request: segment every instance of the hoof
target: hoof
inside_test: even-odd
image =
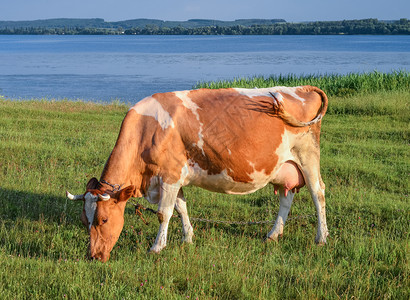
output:
[[[283,236],[280,234],[273,234],[269,236],[266,236],[266,238],[264,240],[265,243],[274,242],[278,242],[279,238]]]
[[[148,252],[151,254],[159,254],[164,247],[160,248],[162,247],[154,246],[152,246]]]
[[[319,241],[315,239],[315,242],[317,246],[325,246],[326,245],[326,241]]]
[[[320,246],[322,246],[326,244],[326,239],[328,235],[328,234],[323,235],[325,236],[318,236],[318,234],[315,238],[315,243]]]
[[[186,236],[182,238],[181,242],[184,243],[191,244],[193,243],[192,238],[194,236]]]
[[[324,239],[317,239],[316,237],[315,242],[318,246],[324,246],[326,243],[326,239],[322,240]]]

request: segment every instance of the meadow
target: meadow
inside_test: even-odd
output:
[[[322,123],[321,151],[321,169],[326,188],[328,226],[330,235],[326,246],[318,246],[314,243],[317,221],[313,203],[306,188],[296,195],[283,236],[278,242],[264,243],[263,239],[273,224],[233,225],[193,221],[195,237],[192,245],[181,244],[181,226],[178,218],[173,218],[170,224],[167,247],[158,255],[147,253],[159,229],[156,215],[144,214],[150,224],[146,225],[134,214],[134,208],[130,203],[126,208],[124,229],[107,264],[86,259],[88,235],[79,218],[83,204],[65,199],[65,191],[80,194],[91,177],[99,177],[116,140],[121,122],[129,106],[121,103],[103,104],[66,100],[38,99],[21,101],[0,99],[0,299],[353,299],[409,299],[409,222],[410,218],[409,192],[410,74],[405,72],[365,74],[238,79],[231,82],[200,83],[211,88],[234,86],[243,87],[312,84],[324,89],[329,97],[329,109]],[[185,187],[190,217],[232,221],[274,220],[279,207],[279,202],[270,185],[253,194],[240,196],[211,193],[195,187]],[[147,207],[156,208],[143,199],[135,199]]]

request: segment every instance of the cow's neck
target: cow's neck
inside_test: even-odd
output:
[[[129,154],[130,151],[116,146],[113,150],[105,166],[101,176],[101,181],[103,180],[113,185],[119,185],[126,186],[130,184],[129,172],[130,162],[132,158]]]
[[[140,176],[137,171],[140,169],[137,165],[136,155],[138,150],[136,142],[137,140],[136,131],[131,128],[126,123],[127,116],[123,123],[115,146],[108,159],[101,176],[101,179],[113,185],[121,185],[123,188],[131,184],[136,185],[140,185]]]

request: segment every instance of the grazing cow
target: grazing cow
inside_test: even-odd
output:
[[[274,184],[276,194],[279,190],[280,206],[276,221],[266,240],[276,240],[282,233],[296,191],[306,184],[316,207],[318,222],[316,243],[325,243],[328,232],[326,223],[324,185],[320,173],[320,153],[319,144],[321,120],[327,109],[328,101],[324,92],[313,86],[279,87],[257,89],[232,88],[212,90],[204,89],[155,94],[142,100],[130,109],[123,121],[116,144],[105,165],[100,180],[93,178],[88,182],[85,194],[74,196],[67,192],[68,199],[85,201],[81,220],[88,228],[90,236],[90,256],[106,262],[123,228],[125,204],[130,197],[144,197],[151,203],[158,204],[157,216],[160,224],[159,231],[151,251],[158,254],[166,245],[168,224],[174,209],[180,214],[183,228],[183,241],[192,242],[193,230],[188,215],[182,187],[192,185],[216,192],[232,194],[248,194],[262,188],[269,183]]]

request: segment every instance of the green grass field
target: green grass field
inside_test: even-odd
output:
[[[410,218],[409,189],[410,75],[402,72],[395,75],[375,73],[362,76],[380,76],[376,81],[364,79],[361,87],[345,77],[333,78],[323,77],[330,89],[320,80],[315,83],[329,94],[329,110],[322,123],[321,154],[322,175],[326,186],[328,224],[330,235],[326,246],[318,246],[314,243],[316,221],[314,205],[306,189],[297,194],[282,238],[276,243],[262,243],[272,224],[244,226],[193,222],[195,236],[193,245],[181,245],[181,227],[179,219],[173,218],[170,225],[167,247],[158,256],[146,253],[155,239],[158,228],[157,216],[146,214],[148,227],[135,215],[132,205],[127,205],[124,230],[107,264],[86,260],[88,234],[79,219],[83,204],[71,202],[64,197],[66,189],[78,194],[83,193],[88,179],[94,176],[98,178],[113,147],[128,106],[120,104],[107,105],[79,102],[38,100],[28,101],[0,100],[0,299],[267,299],[409,299],[409,222]],[[190,216],[230,221],[273,220],[278,210],[279,201],[269,186],[253,194],[237,196],[212,193],[193,187],[184,188]],[[232,82],[235,86],[259,86],[274,85],[270,79],[258,79],[258,85],[244,80]],[[293,85],[293,81],[285,81],[279,85]],[[154,208],[141,198],[141,204]],[[299,84],[310,83],[302,80]]]

